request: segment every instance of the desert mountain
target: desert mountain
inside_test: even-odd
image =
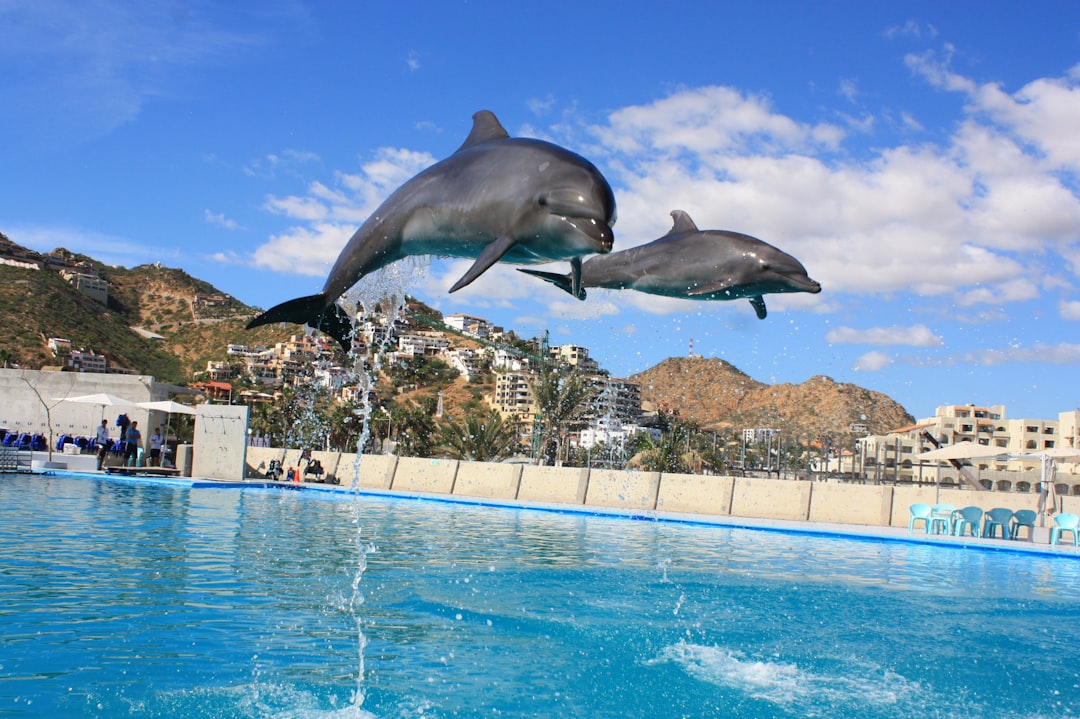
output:
[[[669,358],[630,379],[640,384],[642,399],[657,408],[678,412],[680,417],[696,420],[704,429],[776,428],[786,435],[836,435],[839,428],[847,428],[852,435],[881,432],[914,423],[914,419],[904,408],[886,395],[851,384],[838,383],[825,376],[815,376],[798,385],[786,384],[770,385],[757,381],[724,360],[695,357]],[[854,430],[851,425],[863,425],[865,429]]]

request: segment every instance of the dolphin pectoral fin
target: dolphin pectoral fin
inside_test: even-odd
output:
[[[335,302],[328,302],[325,294],[319,294],[298,298],[278,305],[256,317],[245,326],[247,330],[263,325],[284,322],[310,326],[332,336],[347,352],[351,349],[353,326],[348,314]]]
[[[540,278],[554,285],[569,294],[573,294],[570,276],[561,274],[541,271],[518,268],[518,271],[530,275]],[[585,291],[581,289],[582,299],[584,299]]]
[[[575,257],[571,259],[571,294],[576,298],[580,300],[585,300],[586,295],[582,283],[581,276],[582,262],[580,257]]]
[[[749,302],[753,307],[757,315],[758,319],[765,319],[767,315],[767,310],[763,296],[757,296],[749,297]]]
[[[449,292],[452,293],[468,285],[498,261],[515,244],[515,240],[504,236],[498,238],[487,245],[467,272],[450,288]]]

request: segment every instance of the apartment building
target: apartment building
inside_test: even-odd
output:
[[[939,406],[932,417],[922,419],[912,425],[895,429],[885,434],[860,439],[853,464],[855,472],[903,481],[932,481],[959,482],[958,473],[949,463],[923,463],[918,460],[918,454],[935,448],[935,441],[944,447],[966,441],[1002,449],[1004,456],[969,460],[971,472],[986,483],[1002,488],[1014,487],[1029,488],[1038,481],[1042,466],[1041,459],[1024,456],[1042,450],[1077,446],[1077,425],[1080,420],[1080,411],[1062,412],[1057,420],[1035,419],[1009,419],[1003,405],[980,406],[969,404]],[[1057,464],[1058,475],[1080,476],[1080,463],[1060,460]]]
[[[583,373],[590,374],[599,372],[599,364],[589,356],[588,349],[582,346],[568,344],[549,348],[549,358],[557,364],[568,365],[576,368]]]
[[[495,390],[488,403],[504,418],[516,418],[529,427],[532,425],[534,416],[537,410],[530,383],[531,375],[523,372],[508,372],[496,374]]]
[[[641,419],[642,407],[639,385],[628,380],[595,375],[587,378],[587,382],[593,387],[597,394],[594,407],[589,414],[590,418],[605,419],[612,419],[624,423],[635,423]]]
[[[494,327],[490,322],[483,318],[459,313],[443,316],[443,324],[462,333],[482,339],[486,339],[492,335]]]

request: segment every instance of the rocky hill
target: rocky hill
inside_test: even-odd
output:
[[[659,409],[677,410],[680,417],[695,420],[705,429],[777,428],[787,435],[809,435],[836,434],[838,428],[849,428],[854,423],[865,425],[866,431],[877,433],[914,423],[914,419],[903,407],[884,394],[850,384],[838,383],[825,376],[815,376],[798,385],[787,384],[769,385],[755,380],[724,360],[695,357],[669,359],[630,378],[641,385],[642,400]]]
[[[181,270],[153,264],[127,268],[104,265],[88,257],[60,249],[46,255],[24,248],[0,234],[0,258],[15,260],[15,264],[0,264],[0,362],[35,368],[63,364],[63,358],[54,356],[47,343],[50,338],[70,339],[72,348],[105,354],[111,367],[130,369],[171,382],[189,382],[194,371],[205,369],[207,359],[219,359],[229,342],[274,344],[292,334],[284,328],[262,328],[249,332],[242,329],[255,310]],[[97,275],[108,282],[108,301],[105,305],[83,294],[59,274],[61,268],[76,268]]]

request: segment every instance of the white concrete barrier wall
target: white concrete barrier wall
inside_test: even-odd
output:
[[[518,500],[545,503],[556,503],[582,505],[585,501],[589,473],[589,469],[525,465],[522,471]]]
[[[627,509],[654,510],[656,505],[661,473],[645,472],[630,472],[615,470],[599,469],[589,471],[585,504],[592,506],[600,506]]]
[[[809,516],[810,497],[813,483],[805,482],[740,477],[735,479],[731,510],[732,516],[800,521],[806,521]]]
[[[517,464],[508,464],[477,462],[460,462],[453,490],[454,495],[493,499],[517,499],[522,471],[522,466]]]
[[[396,491],[438,494],[452,494],[458,466],[458,460],[399,457],[390,489]]]
[[[358,464],[360,488],[550,504],[671,513],[714,515],[858,525],[907,527],[911,505],[917,503],[947,503],[959,507],[973,505],[982,508],[1036,509],[1038,493],[1006,493],[907,485],[891,486],[675,474],[492,463],[459,462],[455,460],[398,457],[391,455],[364,455]],[[251,447],[247,454],[247,476],[262,476],[272,458],[297,467],[300,451]],[[356,455],[316,452],[312,454],[342,486],[352,486],[357,474]],[[1060,497],[1061,511],[1080,513],[1080,497]]]
[[[663,512],[698,513],[704,514],[727,515],[731,514],[732,495],[734,487],[734,477],[728,477],[662,473],[661,477],[656,509]]]

